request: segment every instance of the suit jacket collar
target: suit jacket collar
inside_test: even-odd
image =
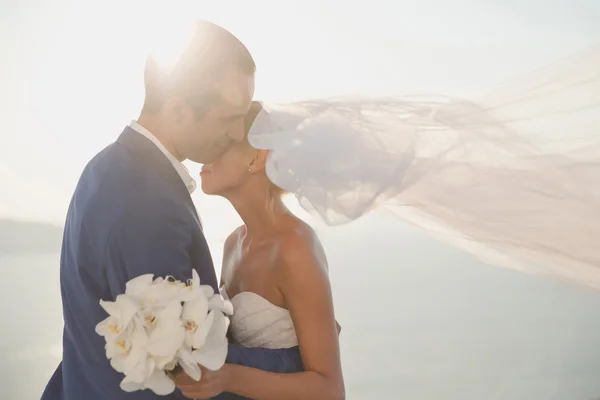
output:
[[[136,121],[136,120],[132,120],[128,126],[148,139],[156,145],[159,149],[171,163],[184,182],[190,193],[192,193],[196,188],[196,183],[194,179],[190,176],[189,172],[185,166],[180,161],[176,159],[174,155],[170,153],[156,137],[150,131]]]
[[[178,195],[183,196],[191,202],[191,198],[188,189],[179,174],[175,169],[172,163],[158,147],[150,140],[127,125],[117,140],[117,143],[121,144],[137,158],[139,162],[147,165],[151,168],[156,169],[163,178],[169,182]]]

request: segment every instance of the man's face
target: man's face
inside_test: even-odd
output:
[[[199,118],[193,113],[189,114],[189,118],[182,119],[174,136],[175,145],[180,156],[198,163],[209,164],[218,158],[229,149],[231,145],[244,139],[244,118],[250,106],[254,92],[254,76],[250,76],[236,69],[232,68],[224,73],[222,81],[218,89],[218,95],[213,104],[209,106],[205,114]]]

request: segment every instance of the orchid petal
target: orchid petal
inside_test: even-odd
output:
[[[131,341],[127,338],[123,338],[120,336],[118,336],[106,342],[106,346],[105,347],[107,358],[111,358],[118,355],[127,355],[131,348]]]
[[[189,301],[184,304],[183,309],[181,316],[184,321],[194,321],[198,325],[200,325],[204,319],[205,319],[209,309],[209,304],[206,297],[202,296],[190,301]]]
[[[148,370],[149,356],[145,347],[148,339],[146,333],[140,320],[137,318],[133,320],[136,328],[132,331],[132,335],[127,339],[131,344],[131,346],[124,356],[123,365],[123,372],[128,376],[135,377],[135,382],[140,382],[144,380]]]
[[[228,343],[226,339],[224,339],[219,342],[208,345],[193,351],[193,355],[198,364],[199,364],[210,370],[216,371],[223,367],[226,359],[228,348]]]
[[[148,352],[154,356],[165,357],[172,357],[183,344],[185,337],[185,329],[181,326],[175,326],[171,324],[161,325],[154,330],[150,336],[150,339],[147,345]]]
[[[194,337],[195,332],[191,330],[186,329],[185,333],[184,342],[185,346],[189,348],[193,347],[193,343]]]
[[[145,383],[145,385],[148,389],[152,390],[155,394],[163,396],[170,394],[175,390],[175,385],[173,381],[168,377],[164,371],[158,370],[154,370],[153,374],[149,377]]]
[[[176,358],[175,357],[172,361],[165,365],[164,370],[167,371],[171,371],[177,366],[178,362]]]
[[[162,369],[158,364],[158,363],[155,359],[151,358],[148,358],[148,360],[146,364],[147,370],[146,368],[146,373],[145,380],[149,379],[155,369]]]
[[[211,286],[207,285],[203,285],[202,287],[201,285],[201,289],[205,295],[205,297],[210,298],[214,295],[215,295],[215,291],[214,290]]]
[[[215,311],[210,311],[204,320],[196,329],[193,335],[193,340],[192,345],[194,348],[198,348],[203,347],[205,343],[208,335],[211,330],[215,316]]]
[[[227,332],[229,325],[229,320],[223,313],[216,311],[211,311],[211,313],[214,313],[214,320],[206,340],[209,343],[217,342],[221,340],[226,339]]]
[[[140,304],[130,296],[123,294],[117,296],[116,300],[113,302],[100,300],[101,307],[111,316],[118,320],[120,328],[126,327],[140,308]]]
[[[120,382],[120,387],[123,391],[128,392],[132,392],[145,389],[145,386],[141,383],[132,381],[128,376],[124,376],[126,377]]]
[[[157,318],[161,320],[175,321],[179,321],[181,316],[182,311],[182,307],[181,303],[177,300],[173,301],[170,301],[165,308],[160,311],[157,315]]]
[[[142,349],[136,346],[134,346],[128,354],[124,358],[123,369],[123,373],[131,378],[134,382],[141,382],[145,380],[147,375],[148,370],[150,361],[148,354]]]
[[[205,298],[204,293],[200,290],[194,289],[190,286],[189,286],[181,292],[179,300],[184,303],[195,300],[200,297]]]
[[[225,299],[219,294],[214,294],[208,302],[210,310],[218,310],[228,315],[233,315],[233,306],[231,302]]]
[[[153,274],[145,274],[132,279],[126,283],[125,294],[132,296],[138,296],[143,295],[144,292],[152,285],[153,281]]]
[[[150,334],[147,349],[150,353],[156,356],[172,357],[183,344],[185,337],[185,328],[182,324],[180,318],[182,306],[178,301],[172,302],[156,316],[157,322],[155,329]]]
[[[198,363],[211,370],[217,370],[221,368],[225,362],[228,346],[226,335],[229,323],[229,319],[219,311],[211,311],[211,313],[214,317],[209,331],[203,346],[199,346],[193,353],[195,359]]]
[[[176,362],[175,356],[174,355],[172,356],[152,356],[152,359],[154,363],[155,361],[155,366],[157,369],[164,370],[168,369],[166,367],[175,361]]]
[[[201,372],[200,368],[193,355],[192,352],[186,349],[181,349],[179,352],[179,364],[183,369],[186,374],[196,381],[199,381],[201,377]]]
[[[98,323],[95,328],[95,332],[99,335],[102,336],[106,336],[110,334],[109,326],[112,316],[111,318],[110,316]]]
[[[195,288],[199,288],[201,283],[200,280],[200,278],[198,273],[194,268],[192,271],[192,287]]]
[[[110,359],[110,363],[113,369],[114,369],[118,372],[123,373],[124,371],[124,357],[121,355],[117,355],[111,358]]]

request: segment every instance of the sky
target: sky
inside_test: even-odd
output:
[[[192,1],[110,0],[102,2],[22,0],[0,0],[0,47],[2,58],[0,65],[0,217],[23,218],[62,223],[70,197],[82,169],[93,155],[116,139],[124,126],[138,115],[143,97],[142,76],[144,59],[157,24],[166,24],[175,30],[183,21],[198,18],[211,20],[232,31],[249,47],[258,64],[256,100],[285,101],[353,93],[380,94],[431,93],[466,96],[483,93],[508,80],[600,41],[600,3],[596,0],[476,0],[364,1],[314,0]],[[215,215],[227,207],[223,201],[195,193],[201,214]],[[190,169],[196,177],[198,166],[188,163]]]

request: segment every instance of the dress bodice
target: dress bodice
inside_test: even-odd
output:
[[[273,349],[294,347],[298,344],[294,325],[289,311],[273,304],[258,294],[251,292],[241,292],[230,299],[224,287],[220,291],[222,296],[232,302],[234,310],[231,320],[231,332],[236,342],[245,347],[259,347]]]

